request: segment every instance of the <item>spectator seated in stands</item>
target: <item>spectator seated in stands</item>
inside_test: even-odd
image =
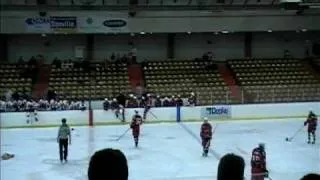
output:
[[[244,160],[242,157],[232,154],[227,154],[221,158],[219,163],[218,168],[217,180],[243,180],[244,178],[245,161]]]
[[[112,149],[108,148],[110,149],[105,149],[95,152],[94,154],[91,158],[89,163],[88,172],[88,180],[128,180],[128,173],[129,175],[127,160],[124,154],[119,150]]]
[[[129,97],[128,101],[127,99],[126,107],[131,108],[138,108],[139,106],[137,101],[137,97],[132,94],[130,94]]]

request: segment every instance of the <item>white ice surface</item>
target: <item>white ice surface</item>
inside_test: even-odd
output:
[[[1,161],[1,180],[87,180],[86,176],[89,158],[97,150],[109,147],[121,149],[126,155],[129,165],[129,180],[136,180],[211,180],[216,178],[218,158],[227,153],[234,153],[242,156],[246,161],[246,168],[245,172],[246,178],[250,177],[250,152],[260,142],[264,142],[266,146],[267,158],[267,165],[273,180],[298,180],[305,174],[312,172],[320,173],[320,145],[319,140],[314,146],[306,143],[307,137],[305,128],[292,142],[286,142],[285,138],[291,135],[303,124],[303,120],[268,120],[264,121],[254,121],[220,122],[218,126],[212,142],[212,149],[215,153],[206,158],[201,157],[201,148],[199,142],[177,123],[163,124],[143,125],[139,149],[134,148],[131,133],[126,134],[120,141],[110,141],[125,131],[129,126],[110,126],[89,128],[85,127],[75,127],[72,144],[69,150],[69,164],[60,165],[58,158],[58,146],[56,142],[57,128],[29,129],[11,129],[1,130],[1,153],[8,152],[17,155],[13,160]],[[199,136],[200,123],[188,123],[184,124],[196,135]],[[319,130],[317,136],[320,141]]]

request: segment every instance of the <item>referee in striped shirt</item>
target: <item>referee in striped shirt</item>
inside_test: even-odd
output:
[[[60,160],[62,164],[64,159],[65,164],[67,162],[68,150],[68,141],[69,139],[69,144],[71,144],[71,134],[69,125],[67,125],[66,120],[64,117],[62,120],[62,124],[59,129],[57,139],[58,144],[59,142],[59,148]]]

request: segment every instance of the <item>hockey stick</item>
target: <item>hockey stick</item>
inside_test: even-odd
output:
[[[112,140],[114,141],[118,141],[124,137],[125,135],[131,128],[128,128],[127,130],[116,139]]]
[[[286,139],[285,140],[289,142],[291,142],[295,137],[304,127],[304,125],[296,131],[291,137],[286,137]]]
[[[159,120],[155,114],[150,111],[148,112],[157,120]]]

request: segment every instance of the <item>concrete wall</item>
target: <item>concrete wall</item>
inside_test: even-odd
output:
[[[85,36],[79,35],[49,35],[45,36],[39,35],[13,35],[9,36],[8,45],[8,56],[9,62],[13,62],[18,60],[20,56],[25,57],[25,61],[29,59],[33,56],[39,55],[40,54],[44,56],[47,62],[51,62],[55,57],[62,59],[74,59],[75,55],[75,46],[85,46],[86,42],[85,40]]]
[[[176,59],[190,59],[202,57],[203,53],[212,51],[217,59],[244,58],[244,33],[236,33],[215,35],[214,33],[194,33],[190,34],[184,33],[180,33],[175,36],[174,54]],[[21,56],[29,59],[31,56],[40,54],[44,55],[47,62],[51,62],[56,57],[63,59],[74,59],[75,55],[74,46],[85,46],[86,42],[86,35],[47,35],[44,37],[40,35],[10,35],[8,44],[9,56],[9,61],[14,62]],[[149,60],[165,60],[167,56],[167,34],[150,34],[130,36],[129,34],[125,35],[116,34],[114,35],[94,35],[94,50],[93,55],[95,60],[102,60],[111,56],[112,52],[117,53],[121,55],[126,54],[130,51],[132,47],[137,48],[138,61]],[[277,32],[269,33],[265,32],[263,33],[253,33],[252,42],[252,53],[253,57],[269,58],[282,57],[284,50],[288,49],[294,57],[300,58],[304,57],[307,46],[311,52],[311,44],[314,42],[320,42],[320,32],[307,32],[303,33],[289,32]],[[129,41],[133,43],[133,46],[129,45]]]

